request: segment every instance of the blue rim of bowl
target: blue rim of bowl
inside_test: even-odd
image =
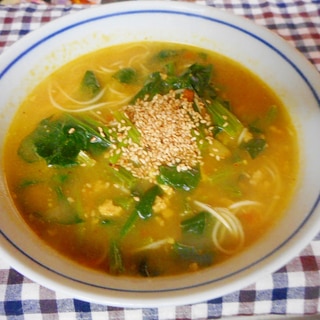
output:
[[[80,25],[88,24],[98,20],[109,19],[118,16],[145,14],[167,14],[172,15],[187,16],[203,20],[207,20],[214,23],[224,25],[243,33],[253,38],[266,46],[278,55],[295,70],[295,71],[303,80],[311,92],[320,107],[320,98],[310,82],[302,71],[284,54],[269,42],[263,39],[257,35],[241,27],[214,17],[195,13],[166,9],[147,9],[143,10],[133,10],[99,15],[73,23],[44,37],[27,48],[8,64],[0,73],[0,79],[22,58],[43,43],[58,35],[63,33]],[[38,261],[26,253],[19,247],[0,229],[0,234],[17,250],[23,255],[46,270],[54,274],[74,282],[99,289],[103,289],[113,291],[132,293],[153,293],[179,291],[189,289],[210,285],[234,276],[247,270],[255,266],[268,258],[274,254],[291,240],[307,222],[311,217],[315,211],[320,201],[320,193],[309,212],[296,230],[284,241],[271,251],[259,259],[244,267],[222,277],[216,278],[196,284],[181,287],[152,290],[144,290],[120,289],[106,286],[102,286],[90,283],[68,276],[53,269]]]

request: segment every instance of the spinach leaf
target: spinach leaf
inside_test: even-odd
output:
[[[66,121],[67,125],[75,129],[75,131],[82,131],[86,138],[87,145],[87,149],[84,149],[84,151],[88,151],[90,154],[95,155],[99,154],[109,148],[111,141],[109,136],[108,129],[104,124],[91,118],[87,116],[80,116],[76,117],[66,113],[61,119],[63,120],[63,117],[66,117]]]
[[[121,252],[117,242],[116,241],[112,241],[110,246],[109,257],[110,268],[110,272],[114,274],[119,274],[125,271],[125,267],[124,266]]]
[[[163,50],[159,51],[155,57],[158,59],[163,60],[174,57],[175,57],[180,53],[176,50],[165,49],[167,50]]]
[[[201,212],[196,215],[192,217],[181,222],[181,227],[182,231],[186,233],[190,233],[198,235],[202,235],[206,225],[206,216],[207,216],[206,212]]]
[[[267,128],[274,122],[277,117],[279,111],[277,106],[275,105],[271,105],[266,113],[266,115],[264,117],[256,119],[256,120],[249,124],[249,128],[251,132],[255,134],[259,134],[264,133]]]
[[[151,188],[145,192],[145,193],[141,198],[136,207],[136,210],[138,214],[141,219],[146,219],[151,217],[152,213],[152,207],[155,201],[155,198],[162,193],[162,189],[157,185],[156,185]]]
[[[161,195],[162,194],[162,190],[159,185],[155,185],[149,189],[140,197],[140,201],[136,204],[135,208],[129,217],[120,231],[120,237],[124,237],[132,228],[139,217],[144,220],[149,218],[152,216],[153,210],[152,208],[155,201],[156,197]]]
[[[119,206],[125,210],[131,210],[135,205],[135,201],[130,195],[126,195],[124,196],[120,196],[116,197],[113,199],[113,203],[117,206]]]
[[[242,144],[242,146],[250,155],[252,159],[256,158],[265,148],[266,147],[266,143],[265,139],[258,138],[254,138],[245,143]]]
[[[206,106],[211,118],[214,125],[218,127],[220,131],[224,131],[232,138],[236,138],[240,135],[244,128],[243,124],[239,120],[234,113],[233,113],[226,107],[222,101],[216,99]]]
[[[143,257],[139,263],[138,266],[138,271],[141,276],[148,277],[154,277],[160,275],[160,271],[159,271],[157,266],[155,266],[151,263],[150,263],[146,257]]]
[[[201,177],[200,168],[196,167],[189,170],[182,171],[178,171],[176,166],[169,167],[171,166],[161,166],[159,170],[160,170],[160,174],[157,178],[158,183],[170,186],[178,190],[190,191],[196,188],[200,181]]]
[[[128,131],[128,136],[134,143],[139,144],[141,135],[140,131],[139,131],[126,114],[120,111],[114,111],[113,114],[115,118],[118,122],[123,124],[127,127],[129,128]]]
[[[111,143],[105,132],[102,136],[98,128],[91,125],[80,119],[64,113],[62,116],[56,119],[52,116],[41,121],[34,131],[21,142],[17,153],[27,162],[34,162],[42,158],[46,160],[48,166],[66,167],[80,165],[93,165],[94,161],[91,156],[101,152],[109,147]]]
[[[119,184],[125,188],[129,189],[130,190],[137,184],[138,180],[134,177],[130,171],[121,166],[116,166],[108,165],[106,168],[107,172],[111,174],[113,179]]]
[[[189,82],[191,88],[193,88],[197,93],[200,97],[209,98],[216,96],[215,90],[211,86],[210,84],[212,72],[213,68],[212,65],[208,65],[192,64],[186,71],[182,76],[182,78]]]
[[[157,93],[162,95],[167,94],[170,90],[187,89],[191,89],[195,91],[199,96],[206,99],[210,99],[216,97],[216,91],[212,85],[210,84],[213,66],[209,65],[194,64],[189,67],[180,75],[174,75],[173,72],[174,70],[173,65],[166,64],[167,71],[167,75],[163,77],[160,72],[155,72],[150,75],[146,82],[144,86],[136,95],[133,99],[133,103],[138,99],[143,99],[147,96],[150,101]]]
[[[135,95],[132,102],[134,102],[138,100],[139,99],[143,100],[147,96],[149,101],[150,100],[157,94],[159,94],[163,95],[169,92],[170,91],[170,87],[168,83],[163,79],[162,78],[160,72],[155,72],[151,74],[150,74],[145,84],[141,90]]]
[[[25,161],[29,163],[38,162],[41,158],[37,151],[35,144],[35,132],[31,134],[30,134],[24,138],[20,144],[17,152],[20,157]]]
[[[90,70],[87,70],[85,73],[81,83],[81,89],[86,92],[87,92],[91,95],[94,96],[100,92],[101,88],[100,84],[94,72]]]
[[[57,196],[58,201],[58,205],[54,207],[50,208],[50,209],[43,213],[42,217],[44,220],[59,224],[68,225],[77,224],[83,222],[83,221],[79,216],[77,210],[71,205],[63,191],[61,187],[62,186],[56,186],[55,185],[54,190]]]
[[[135,82],[137,78],[137,74],[135,69],[131,68],[124,68],[122,69],[121,69],[114,74],[114,78],[118,80],[119,82],[127,84],[130,84]]]
[[[33,136],[36,153],[47,161],[48,166],[53,166],[57,165],[62,166],[76,165],[77,161],[76,159],[83,146],[86,145],[86,140],[82,130],[72,134],[69,133],[73,126],[68,125],[65,121],[46,119],[41,122],[39,126],[33,134]]]
[[[230,168],[230,166],[223,169],[221,169],[211,175],[208,176],[208,181],[214,185],[219,186],[219,189],[224,191],[228,193],[232,198],[236,198],[236,199],[244,195],[241,189],[238,184],[239,179],[241,179],[242,170],[240,165],[232,165]]]
[[[195,262],[202,266],[206,266],[211,265],[214,257],[212,252],[205,251],[197,249],[195,246],[186,245],[178,242],[175,242],[173,246],[173,250],[180,259],[190,262]]]
[[[34,212],[34,214],[40,219],[47,222],[55,224],[67,225],[71,225],[78,224],[83,222],[82,216],[81,205],[76,205],[69,200],[65,192],[66,185],[69,181],[70,176],[66,173],[61,172],[51,176],[48,180],[44,181],[38,181],[38,187],[41,188],[43,187],[46,188],[48,187],[53,190],[55,197],[52,205],[47,207],[47,209],[40,212]],[[33,184],[25,185],[24,188],[33,187],[36,183]],[[74,201],[78,204],[80,202]]]

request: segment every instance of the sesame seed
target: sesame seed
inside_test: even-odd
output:
[[[98,127],[99,132],[102,137],[105,137],[105,133],[104,133],[102,128],[100,127]]]
[[[109,151],[111,155],[120,155],[117,161],[117,165],[124,167],[132,173],[135,177],[147,179],[154,182],[156,177],[159,173],[159,167],[163,165],[168,166],[176,166],[178,171],[184,171],[189,169],[202,162],[202,157],[198,145],[196,137],[200,135],[198,129],[200,125],[213,126],[208,121],[206,117],[205,108],[202,102],[198,101],[197,106],[202,112],[194,111],[193,104],[183,97],[178,97],[174,91],[172,91],[165,95],[156,94],[149,102],[147,96],[141,100],[137,100],[135,104],[124,106],[123,111],[139,132],[141,136],[138,144],[132,142],[128,135],[131,128],[129,125],[123,132],[123,125],[117,122],[112,131],[117,133],[117,141],[122,141],[121,146],[114,147]],[[211,131],[205,130],[210,142],[213,139]]]

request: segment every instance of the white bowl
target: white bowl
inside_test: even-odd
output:
[[[320,75],[303,56],[277,36],[245,19],[209,7],[179,2],[143,2],[116,3],[92,8],[58,19],[27,35],[9,48],[0,56],[0,90],[1,94],[0,117],[0,144],[2,145],[9,125],[20,103],[38,82],[65,63],[83,54],[111,45],[132,41],[153,40],[181,42],[216,51],[241,63],[263,79],[275,91],[286,106],[298,131],[301,154],[301,167],[299,187],[290,206],[279,224],[262,239],[243,253],[212,269],[207,269],[194,274],[166,278],[138,279],[114,277],[85,269],[64,259],[57,253],[40,242],[20,217],[9,198],[2,171],[0,175],[0,194],[1,258],[5,260],[14,268],[31,279],[51,289],[68,293],[77,298],[98,303],[125,307],[158,307],[164,305],[193,303],[218,297],[239,289],[252,283],[264,274],[270,273],[286,263],[308,244],[320,229],[319,191],[320,187],[320,152],[316,145],[320,136]]]

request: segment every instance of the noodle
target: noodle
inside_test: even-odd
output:
[[[212,238],[214,246],[220,251],[227,254],[231,254],[239,250],[243,247],[244,243],[244,232],[240,221],[231,211],[226,208],[214,208],[214,209],[207,205],[203,203],[198,201],[194,201],[195,204],[202,209],[206,210],[208,212],[218,220],[215,224],[212,234]],[[231,237],[235,239],[236,243],[236,247],[232,249],[227,249],[222,246],[225,240],[225,234],[224,230],[227,230]]]

